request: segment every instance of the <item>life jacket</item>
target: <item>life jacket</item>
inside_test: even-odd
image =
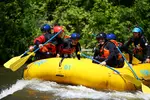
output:
[[[42,44],[49,40],[51,38],[52,38],[53,35],[49,33],[43,33],[42,35],[34,39],[34,43],[36,43],[36,41],[38,41]]]
[[[135,54],[142,55],[143,53],[143,49],[140,45],[139,43],[137,46],[133,48],[133,53]]]
[[[116,47],[122,46],[122,43],[120,42],[115,41],[117,40],[110,40],[110,42],[114,43]],[[122,58],[122,54],[118,53],[118,60]]]
[[[67,49],[63,49],[61,50],[61,54],[70,54],[74,53],[76,49],[74,48],[76,47],[74,47]]]
[[[34,39],[34,43],[36,43],[36,41],[40,41],[38,42],[43,43],[46,41],[44,34]]]
[[[55,45],[51,43],[49,43],[45,44],[42,48],[41,47],[39,51],[42,52],[49,52],[53,54],[56,54],[56,46]]]
[[[108,58],[109,54],[110,56],[110,51],[109,50],[105,48],[105,45],[110,42],[112,42],[112,43],[116,45],[114,46],[118,46],[119,45],[117,41],[115,40],[111,40],[107,42],[101,47],[100,51],[101,57]],[[118,52],[117,58],[119,61],[122,57],[123,56],[119,53]]]
[[[145,47],[141,45],[144,43],[145,44],[143,45],[148,44],[148,40],[142,35],[139,40],[138,42],[133,41],[133,46],[134,44],[132,51],[133,49],[133,53],[136,55],[142,56],[144,54],[146,46]]]
[[[69,35],[65,35],[64,38],[65,39],[70,38],[70,36]]]

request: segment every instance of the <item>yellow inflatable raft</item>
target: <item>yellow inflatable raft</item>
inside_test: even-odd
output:
[[[79,60],[71,58],[65,58],[60,67],[59,65],[59,61],[60,63],[61,58],[48,58],[50,59],[45,59],[34,62],[28,65],[26,69],[24,71],[24,79],[31,79],[36,78],[44,80],[52,81],[65,84],[77,85],[81,85],[95,89],[100,90],[111,90],[124,91],[128,91],[140,89],[141,88],[136,86],[131,82],[130,82],[123,77],[122,75],[129,75],[133,77],[134,77],[133,73],[132,72],[128,66],[126,66],[122,68],[116,68],[114,69],[120,72],[120,75],[115,72],[112,70],[104,66],[98,65],[100,64],[95,64],[89,59],[83,59]],[[139,65],[134,65],[133,68],[134,72],[136,73],[139,78],[149,77],[150,79],[150,64],[137,64]],[[145,82],[146,85],[150,85],[150,82]]]

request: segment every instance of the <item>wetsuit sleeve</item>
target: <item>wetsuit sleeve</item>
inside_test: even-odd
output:
[[[99,48],[94,48],[94,52],[93,59],[98,60],[99,60],[100,56],[99,58]],[[93,60],[92,61],[94,63],[98,63]]]
[[[77,53],[80,52],[81,52],[81,47],[79,41],[78,44],[76,46],[76,55],[78,59],[79,61],[80,59],[80,54]]]
[[[130,47],[128,46],[131,45],[134,40],[135,39],[131,37],[132,38],[128,38],[130,39],[124,44],[125,49],[126,48]]]
[[[129,48],[129,44],[130,46],[133,42],[135,40],[131,37],[127,42],[127,43],[124,44],[121,48],[121,50],[129,54],[129,63],[132,64],[133,54],[132,56],[132,51],[131,51],[127,48]]]
[[[106,48],[108,49],[110,53],[108,57],[105,61],[107,62],[105,63],[109,63],[109,61],[110,61],[114,58],[112,57],[117,57],[117,55],[115,51],[116,50],[116,46],[112,43],[110,42],[106,44]]]
[[[142,36],[140,41],[140,45],[142,48],[146,48],[148,44],[148,43],[147,39],[143,36]]]
[[[147,51],[145,59],[149,58],[150,60],[150,45],[147,46]]]

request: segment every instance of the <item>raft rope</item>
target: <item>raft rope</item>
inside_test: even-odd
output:
[[[95,59],[90,56],[88,56],[82,53],[80,53],[81,55],[94,61],[100,64],[102,63],[100,62],[99,61]],[[114,71],[118,74],[120,75],[120,72],[111,67],[107,65],[106,66],[106,67]]]
[[[116,47],[120,53],[123,57],[125,61],[128,65],[132,72],[134,76],[137,80],[143,80],[139,78],[135,72],[132,67],[128,62],[118,47]]]

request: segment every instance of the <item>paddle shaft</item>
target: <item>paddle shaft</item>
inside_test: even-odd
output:
[[[21,67],[30,57],[31,56],[37,51],[40,49],[39,47],[30,54],[21,58],[12,64],[11,63],[10,69],[14,71],[15,71]],[[63,30],[60,31],[47,41],[42,45],[44,45],[51,41],[54,37],[55,37]]]
[[[132,67],[128,62],[118,47],[116,47],[118,50],[120,54],[121,54],[125,61],[128,65],[136,79],[139,80],[141,79],[136,75],[136,74]]]
[[[23,56],[30,51],[29,49],[23,53],[22,56]],[[37,46],[35,45],[32,47],[35,48]]]
[[[98,61],[99,60],[93,59],[93,58],[82,53],[81,54],[81,55],[94,61],[100,64],[102,63]],[[119,74],[120,74],[120,72],[111,67],[107,65],[106,66],[106,67],[114,71]]]
[[[42,45],[44,45],[48,43],[49,42],[59,34],[63,31],[61,30],[57,33],[51,38]],[[38,51],[40,48],[38,47],[37,49],[33,51],[34,53]]]

